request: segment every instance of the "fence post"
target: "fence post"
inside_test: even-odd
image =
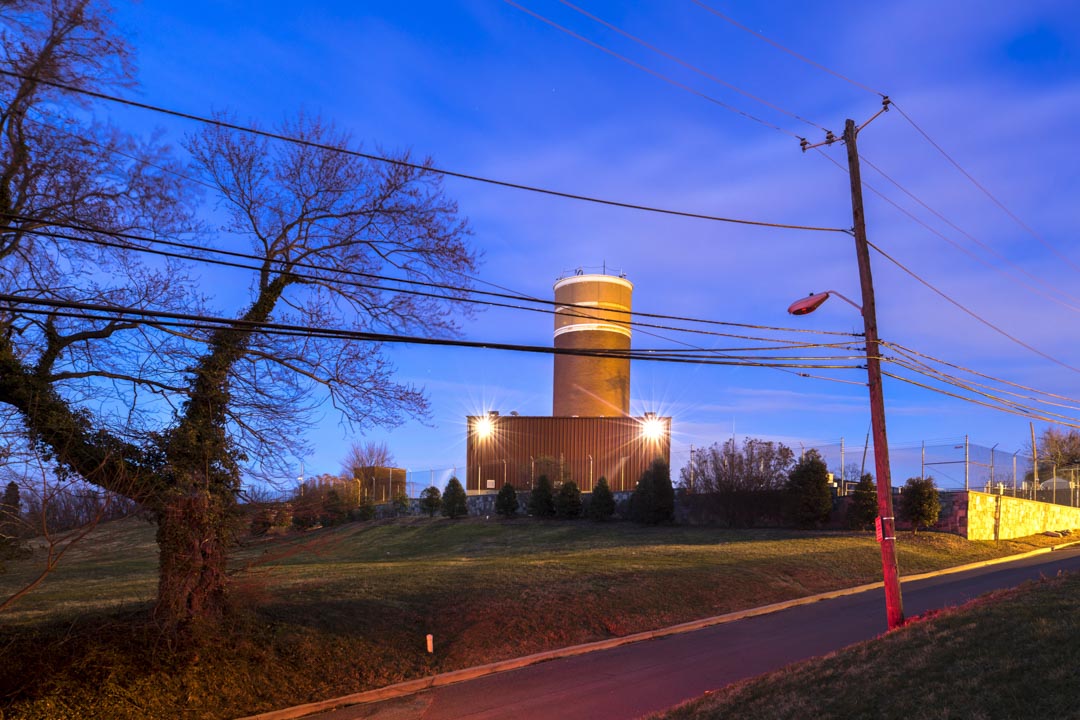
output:
[[[965,434],[964,447],[964,469],[965,491],[969,491],[969,436]]]

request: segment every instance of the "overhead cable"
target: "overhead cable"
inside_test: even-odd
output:
[[[798,135],[775,124],[733,106],[635,61],[571,30],[530,9],[524,7],[513,0],[502,0],[506,3],[578,40],[667,83],[695,95],[729,111],[799,140],[803,139]]]
[[[1000,200],[966,170],[925,131],[894,102],[893,105],[905,120],[951,164],[967,179],[986,196],[1013,221],[1057,257],[1074,270],[1080,271],[1080,266],[1047,241],[1044,237],[1023,221]]]
[[[819,124],[787,110],[767,100],[747,91],[672,54],[575,5],[567,0],[559,0],[562,4],[659,55],[688,69],[697,74],[785,115],[825,132],[829,130]]]
[[[485,177],[373,154],[333,145],[303,139],[223,120],[165,108],[54,81],[0,69],[0,75],[18,78],[39,83],[62,90],[102,100],[234,131],[329,152],[333,152],[420,171],[507,188],[531,192],[578,201],[620,208],[709,221],[783,229],[823,232],[847,233],[847,229],[771,222],[726,217],[662,208],[600,198]]]
[[[885,258],[923,285],[971,317],[1020,346],[1050,361],[1074,372],[1080,373],[1080,369],[1066,363],[1030,345],[997,326],[963,305],[904,265],[873,243],[869,242],[867,244]],[[821,153],[823,157],[829,160],[846,172],[848,172],[832,158],[825,153]],[[878,191],[864,182],[861,184],[880,196]],[[890,200],[885,198],[889,202],[906,213],[905,211]],[[915,220],[926,227],[930,228],[917,219]]]
[[[250,270],[262,270],[261,265],[255,266],[131,245],[130,242],[165,245],[195,252],[216,254],[263,263],[268,259],[262,256],[181,242],[99,229],[55,220],[47,224],[77,232],[93,233],[126,241],[118,244],[97,238],[59,233],[41,228],[26,228],[11,226],[0,226],[0,230],[19,230],[33,234],[71,241],[130,250],[179,259]],[[534,298],[524,294],[496,293],[440,283],[389,276],[352,270],[337,269],[311,263],[274,260],[273,264],[291,267],[444,290],[590,311],[590,306]],[[650,313],[605,307],[604,313],[688,322],[710,325],[736,327],[781,332],[794,332],[859,337],[856,333],[778,327]],[[334,281],[345,285],[425,296],[452,302],[470,303],[555,314],[557,310],[538,309],[419,291],[406,288],[392,288],[343,280]],[[683,332],[769,342],[800,344],[800,341],[732,334],[644,323],[626,319],[626,324]],[[42,222],[22,216],[0,213],[0,217],[5,216],[23,222]],[[302,274],[290,269],[289,273],[301,278],[320,280],[324,278]]]
[[[308,326],[282,323],[249,321],[238,319],[79,302],[25,297],[0,292],[0,302],[24,307],[19,311],[26,314],[54,315],[92,321],[111,321],[120,320],[153,325],[174,326],[211,331],[233,328],[260,334],[384,343],[413,344],[597,357],[618,358],[673,363],[758,367],[803,368],[840,370],[859,368],[846,364],[804,363],[772,363],[761,361],[732,361],[713,359],[652,358],[622,351],[567,348],[401,335],[335,328],[316,328]]]
[[[886,98],[886,94],[857,81],[851,79],[827,67],[796,52],[743,24],[699,0],[690,0],[707,11],[740,29],[760,39],[807,64],[811,65],[848,83],[870,93]]]

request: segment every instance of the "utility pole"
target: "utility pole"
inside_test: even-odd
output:
[[[844,137],[848,157],[854,234],[861,285],[871,417],[871,430],[874,438],[876,479],[879,519],[881,530],[881,553],[888,625],[890,630],[900,627],[904,621],[903,607],[895,549],[895,519],[893,511],[891,479],[876,317],[876,309],[863,205],[861,175],[856,139],[857,129],[854,119],[846,119]]]

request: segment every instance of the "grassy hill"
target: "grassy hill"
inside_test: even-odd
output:
[[[228,627],[196,654],[171,649],[146,620],[156,584],[155,527],[132,519],[101,527],[69,553],[37,591],[0,616],[0,707],[19,717],[172,718],[184,707],[186,717],[229,717],[356,692],[407,679],[557,647],[641,631],[744,608],[874,581],[880,577],[880,555],[871,535],[856,533],[801,533],[789,531],[733,531],[694,527],[641,527],[624,523],[556,522],[409,518],[356,524],[280,538],[248,540],[235,552],[233,592],[236,609]],[[928,533],[900,539],[901,572],[909,574],[1021,552],[1055,542],[1043,537],[997,543],[967,541],[954,536]],[[5,595],[32,577],[41,554],[13,563],[0,579],[0,595]],[[435,634],[435,655],[425,653],[425,634]]]

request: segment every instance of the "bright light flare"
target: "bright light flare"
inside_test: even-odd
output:
[[[494,431],[494,424],[492,419],[488,415],[477,419],[475,423],[474,430],[476,434],[479,438],[486,438],[491,436]]]
[[[641,424],[641,432],[643,437],[651,441],[656,441],[661,439],[665,433],[665,424],[661,419],[654,417],[647,417]]]

